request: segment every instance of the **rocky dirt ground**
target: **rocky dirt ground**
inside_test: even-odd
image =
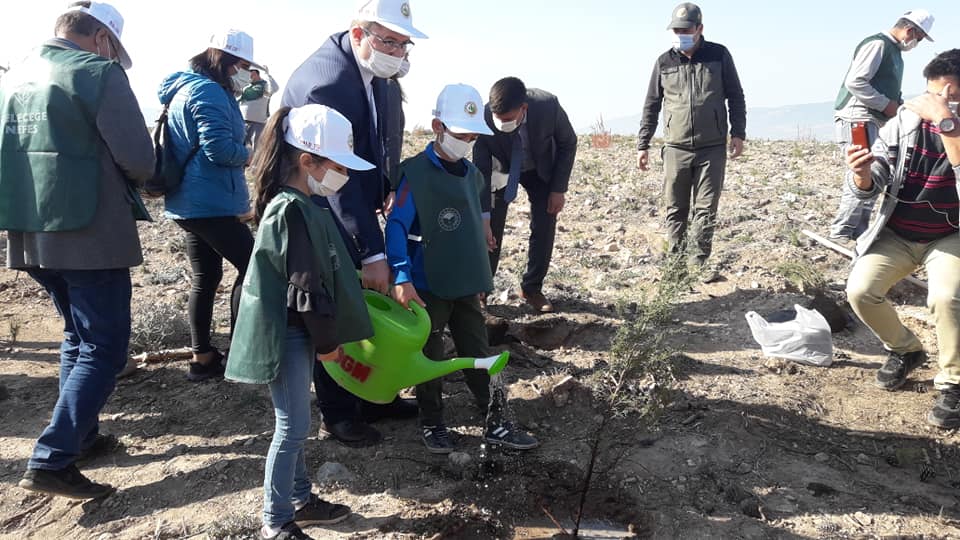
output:
[[[834,336],[835,364],[825,369],[764,359],[743,317],[751,309],[766,314],[810,301],[803,291],[816,282],[840,302],[849,261],[806,240],[801,229],[825,232],[834,211],[841,165],[833,146],[806,142],[750,142],[745,156],[730,163],[714,254],[723,280],[684,291],[662,332],[673,354],[667,405],[654,421],[619,417],[598,454],[591,451],[592,433],[611,413],[581,383],[613,362],[610,344],[619,329],[630,322],[630,302],[643,302],[660,276],[657,260],[663,241],[658,205],[663,169],[641,174],[634,168],[634,140],[615,138],[612,148],[596,149],[583,138],[546,293],[557,301],[558,314],[537,316],[527,311],[514,293],[524,262],[527,214],[522,197],[511,212],[503,265],[489,312],[499,321],[496,343],[514,352],[506,377],[512,415],[542,441],[540,449],[522,455],[491,450],[487,460],[480,459],[480,419],[464,384],[452,375],[447,385],[448,423],[459,434],[457,462],[425,453],[413,422],[381,422],[386,441],[373,449],[347,449],[321,437],[307,441],[308,457],[325,497],[351,505],[356,515],[336,527],[308,529],[315,538],[546,538],[571,527],[591,461],[596,471],[585,494],[583,536],[598,538],[960,538],[960,434],[927,428],[923,420],[933,401],[934,361],[915,373],[905,390],[888,394],[870,383],[883,358],[878,341],[858,322]],[[83,468],[90,477],[116,485],[120,491],[105,500],[82,503],[33,495],[15,486],[57,396],[58,322],[49,300],[25,275],[1,270],[0,289],[0,537],[125,539],[248,538],[255,534],[261,502],[262,468],[272,432],[271,404],[264,388],[220,382],[188,384],[183,361],[151,364],[121,382],[102,415],[102,430],[117,434],[126,447]],[[182,321],[189,281],[180,232],[163,219],[141,226],[147,264],[133,271],[139,347],[188,345]],[[902,314],[934,356],[936,344],[926,313],[924,291],[902,284],[892,292]],[[227,295],[222,292],[217,302],[218,343],[226,345]],[[553,387],[569,375],[574,378],[558,390]]]

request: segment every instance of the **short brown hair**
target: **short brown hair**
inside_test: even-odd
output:
[[[70,33],[85,36],[92,36],[104,25],[87,13],[77,10],[69,10],[70,8],[79,7],[90,8],[91,1],[79,1],[71,3],[68,7],[68,11],[59,16],[55,24],[54,32],[58,37]]]

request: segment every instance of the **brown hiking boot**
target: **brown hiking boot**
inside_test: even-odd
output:
[[[531,308],[538,313],[550,313],[554,312],[554,307],[541,292],[522,292],[521,294]]]

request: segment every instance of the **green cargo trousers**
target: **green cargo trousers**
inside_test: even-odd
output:
[[[726,147],[722,145],[691,151],[668,146],[664,147],[662,156],[664,164],[665,180],[663,196],[665,208],[665,224],[668,235],[668,249],[670,253],[678,253],[685,248],[693,261],[701,265],[705,264],[711,253],[718,208],[725,177]],[[690,232],[688,236],[688,225],[691,221]]]
[[[425,303],[432,322],[431,332],[423,350],[424,355],[432,360],[445,360],[443,337],[444,330],[448,325],[459,357],[485,357],[489,355],[488,335],[484,315],[476,295],[450,300],[441,298],[426,291],[417,291]],[[435,426],[443,423],[442,378],[416,385],[416,396],[420,410],[420,421],[423,426]],[[485,370],[475,369],[463,369],[467,386],[473,394],[479,407],[483,410],[487,408],[490,398],[489,388],[490,376]]]

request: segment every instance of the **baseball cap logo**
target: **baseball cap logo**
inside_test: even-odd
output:
[[[677,10],[676,14],[676,18],[684,18],[688,15],[688,11],[685,7],[681,7]]]
[[[354,138],[352,133],[348,135],[347,141],[347,145],[350,150],[353,151],[354,147]]]
[[[478,107],[476,103],[472,101],[466,103],[464,109],[466,113],[470,116],[475,116],[478,111]]]
[[[400,11],[403,16],[407,18],[409,18],[411,14],[409,3],[403,3],[400,7]]]

